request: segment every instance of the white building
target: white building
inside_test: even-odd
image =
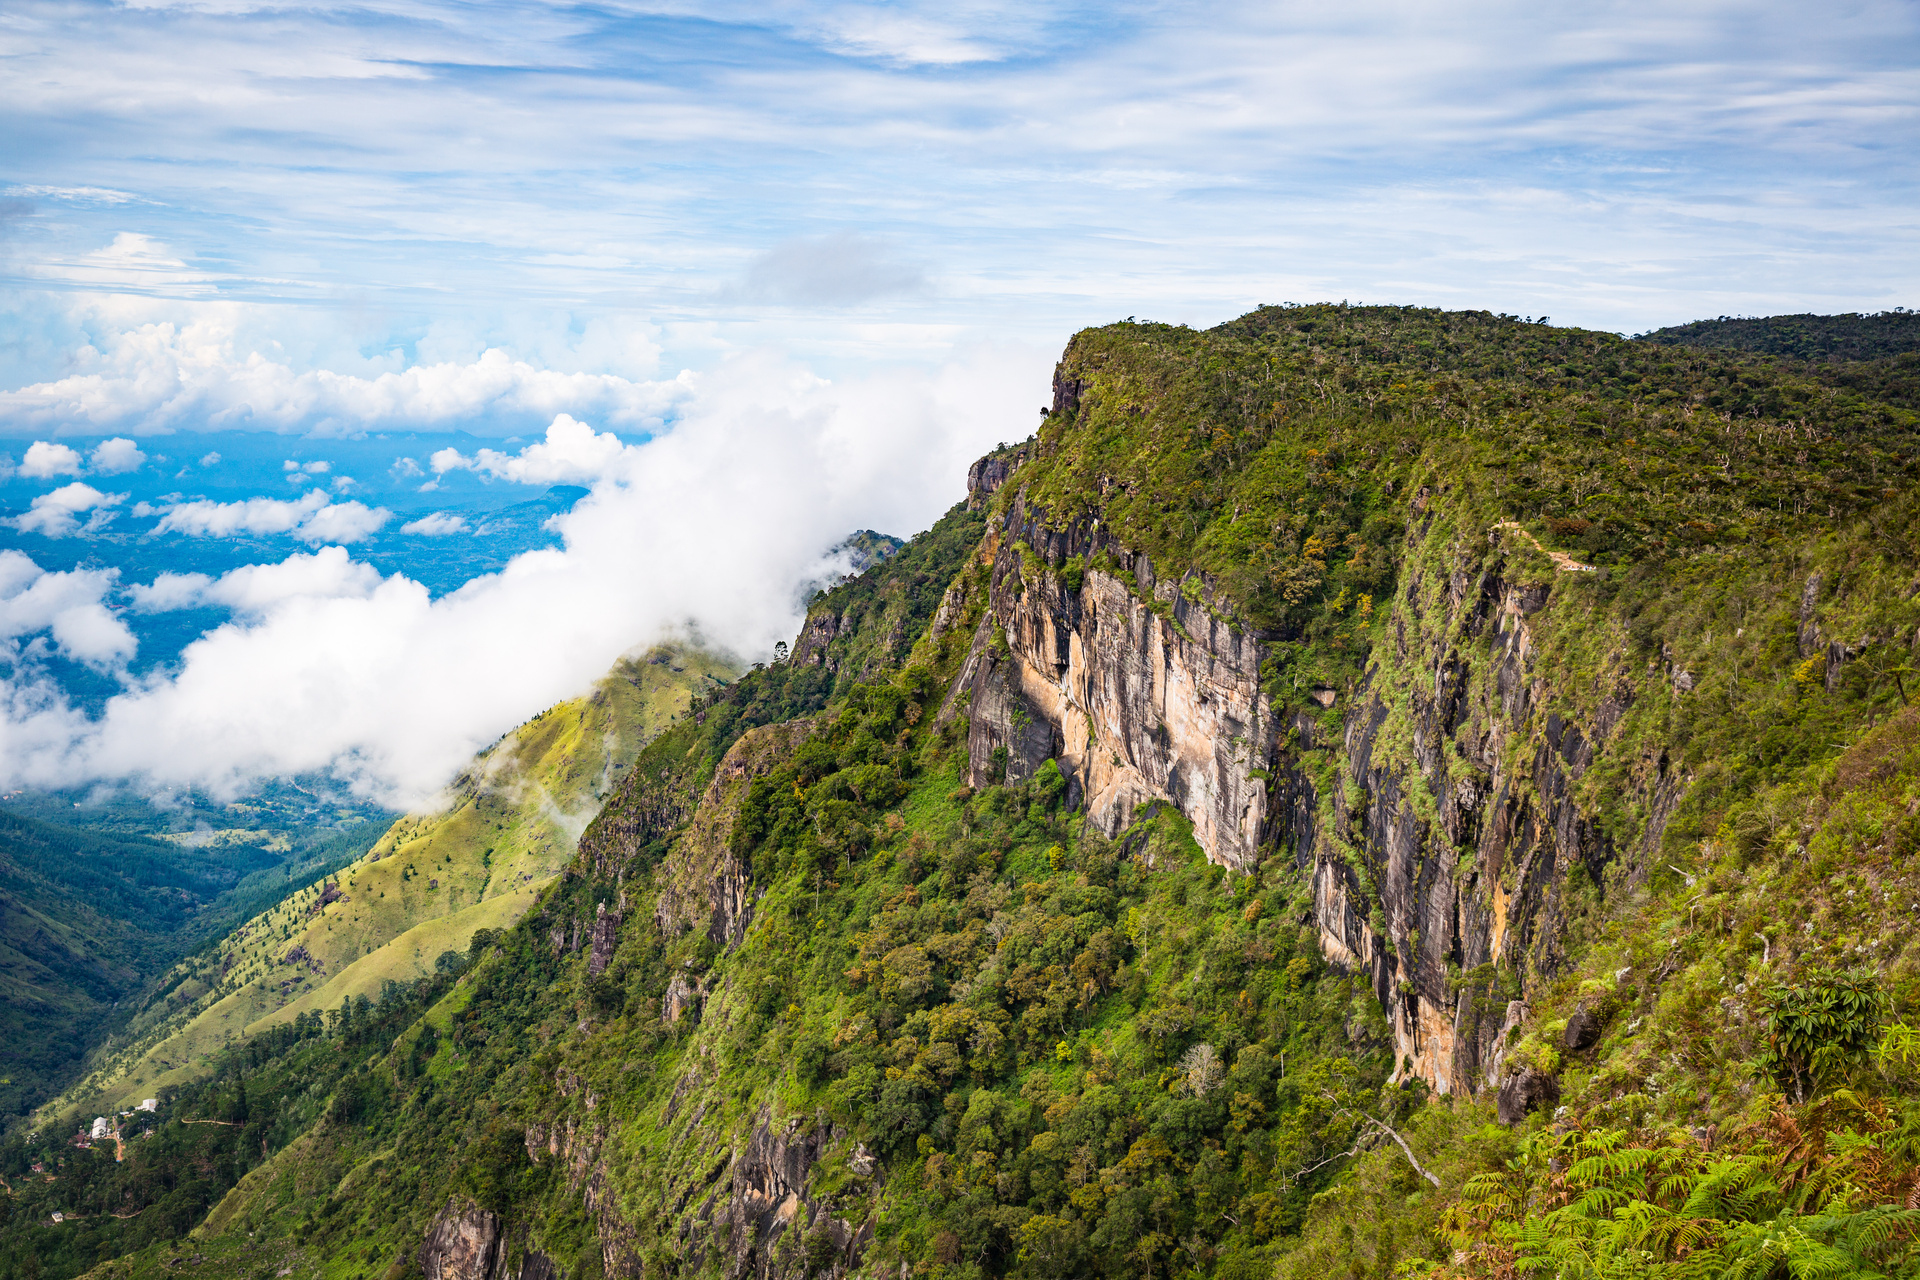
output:
[[[111,1137],[112,1129],[111,1123],[106,1117],[102,1116],[94,1119],[89,1137],[95,1140]]]
[[[151,1112],[157,1112],[157,1099],[153,1098],[148,1098],[142,1100],[136,1107],[136,1111]]]

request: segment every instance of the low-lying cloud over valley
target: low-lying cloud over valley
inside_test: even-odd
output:
[[[341,545],[380,512],[312,492],[298,499],[179,503],[161,518],[170,529],[202,536],[261,529],[315,533],[316,550],[219,574],[163,574],[148,582],[122,582],[116,569],[48,573],[19,551],[0,552],[0,640],[7,644],[13,674],[0,683],[0,786],[67,787],[120,778],[152,791],[189,786],[234,795],[264,777],[329,771],[364,794],[400,806],[430,797],[474,751],[539,709],[585,690],[620,654],[668,635],[695,636],[751,660],[797,629],[802,584],[846,570],[824,554],[855,527],[916,532],[961,496],[966,463],[999,440],[1023,433],[1044,388],[1049,361],[1036,351],[978,349],[935,374],[901,372],[831,383],[773,355],[743,356],[694,381],[676,421],[647,440],[631,444],[564,413],[533,443],[434,460],[436,472],[475,468],[506,483],[584,482],[590,492],[553,521],[562,545],[529,553],[438,598],[405,574],[380,574]],[[125,617],[204,607],[228,609],[231,616],[182,650],[177,664],[136,676],[128,669],[136,647]],[[123,688],[93,717],[70,705],[43,664],[54,657],[117,673]],[[412,531],[452,536],[455,522],[421,519]]]

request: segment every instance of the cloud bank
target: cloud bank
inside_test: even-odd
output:
[[[896,373],[836,385],[769,354],[738,359],[703,377],[673,427],[638,445],[559,414],[543,439],[510,455],[488,450],[462,464],[533,483],[564,477],[592,484],[590,493],[556,521],[563,547],[531,552],[439,599],[405,576],[384,576],[337,545],[220,575],[172,574],[123,588],[114,572],[45,573],[19,552],[0,553],[0,637],[13,647],[14,675],[0,683],[0,785],[71,786],[112,778],[155,789],[195,786],[230,795],[265,777],[324,771],[389,804],[415,804],[434,794],[475,751],[536,710],[583,691],[623,653],[670,633],[695,634],[746,657],[763,656],[798,628],[800,584],[842,567],[823,563],[823,551],[858,526],[915,532],[961,496],[966,463],[997,441],[1024,434],[1047,377],[1049,358],[1036,352],[980,349],[936,374]],[[139,678],[126,673],[135,645],[122,611],[157,612],[209,605],[232,609],[232,618],[184,649],[176,668]],[[164,518],[183,532],[270,527],[300,531],[356,503],[318,505],[314,493],[297,500],[183,504]],[[34,646],[119,672],[125,688],[92,720],[68,706],[34,666]]]
[[[494,420],[544,423],[560,412],[581,415],[621,429],[651,429],[660,425],[691,392],[688,376],[666,381],[638,380],[616,374],[561,371],[490,347],[472,359],[435,361],[372,374],[343,373],[332,367],[297,368],[246,328],[261,317],[241,305],[174,303],[147,306],[147,320],[115,308],[75,307],[74,314],[94,329],[89,342],[71,355],[66,376],[0,392],[0,421],[15,431],[62,428],[88,433],[120,429],[137,435],[175,430],[258,429],[348,435],[375,424],[387,429],[429,428]],[[29,477],[80,476],[87,466],[79,453],[64,444],[42,441],[29,448],[20,471]],[[132,439],[103,442],[93,453],[92,468],[106,474],[138,467],[145,457]]]
[[[384,508],[370,508],[358,501],[332,502],[324,491],[315,490],[294,501],[259,498],[228,502],[199,499],[166,507],[153,532],[205,537],[228,537],[243,533],[257,535],[290,534],[309,543],[352,543],[368,538],[390,521],[392,513]]]

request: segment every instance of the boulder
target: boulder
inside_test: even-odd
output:
[[[1504,1082],[1499,1091],[1497,1105],[1499,1122],[1509,1126],[1519,1125],[1530,1112],[1557,1105],[1560,1097],[1560,1088],[1555,1078],[1530,1068],[1524,1068]]]
[[[1563,1039],[1565,1049],[1570,1052],[1578,1052],[1592,1047],[1599,1039],[1604,1027],[1605,1019],[1602,1011],[1598,1006],[1582,1004],[1569,1016]]]

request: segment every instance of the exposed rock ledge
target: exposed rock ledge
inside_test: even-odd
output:
[[[1069,804],[1084,804],[1093,823],[1110,836],[1129,823],[1138,804],[1155,800],[1175,805],[1193,824],[1195,837],[1212,861],[1242,870],[1257,861],[1268,821],[1264,773],[1273,763],[1277,726],[1259,690],[1260,640],[1230,621],[1207,583],[1157,582],[1148,559],[1111,543],[1097,524],[1050,530],[1016,497],[1003,519],[992,571],[990,600],[942,715],[968,708],[971,783],[1026,780],[1051,758],[1067,779]],[[1075,591],[1056,568],[1070,558],[1104,551],[1128,566],[1153,607],[1112,574],[1088,570]],[[1034,573],[1018,548],[1023,542],[1047,571]]]

